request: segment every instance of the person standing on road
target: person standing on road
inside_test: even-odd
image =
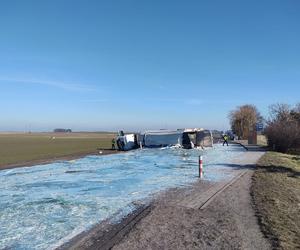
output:
[[[227,147],[228,145],[228,137],[225,133],[225,135],[223,135],[224,142],[223,143],[223,147],[226,142]]]
[[[113,137],[112,142],[112,150],[115,150],[115,139]]]

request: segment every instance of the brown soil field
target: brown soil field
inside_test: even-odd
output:
[[[0,169],[46,163],[61,159],[72,159],[82,157],[89,154],[98,154],[101,150],[101,154],[114,153],[111,149],[111,141],[115,134],[111,133],[101,132],[97,133],[82,132],[78,133],[0,133]]]

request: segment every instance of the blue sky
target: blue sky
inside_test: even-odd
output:
[[[161,128],[202,127],[220,129],[228,129],[228,112],[237,106],[247,103],[255,104],[262,113],[267,114],[268,105],[278,102],[293,104],[300,101],[300,2],[296,0],[279,1],[275,0],[265,1],[220,1],[130,1],[66,1],[62,0],[36,1],[18,1],[9,0],[0,2],[0,130],[23,130],[46,131],[58,127],[69,127],[75,130],[115,130],[122,128],[129,130],[137,130]]]

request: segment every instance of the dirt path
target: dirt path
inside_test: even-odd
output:
[[[203,181],[199,181],[190,187],[171,189],[155,198],[148,207],[139,214],[114,226],[110,225],[106,226],[102,223],[83,235],[78,237],[76,240],[65,246],[65,248],[78,249],[110,249],[112,246],[114,250],[133,249],[229,249],[270,249],[269,243],[263,236],[258,225],[252,205],[250,194],[251,179],[254,165],[257,161],[264,153],[259,151],[258,148],[251,148],[243,156],[229,164],[233,177],[231,180],[215,183]]]
[[[165,196],[155,201],[153,210],[143,219],[139,222],[136,226],[119,244],[114,246],[114,250],[121,249],[270,249],[269,243],[263,236],[258,225],[251,202],[250,191],[252,171],[250,164],[254,164],[263,153],[250,151],[241,159],[231,166],[236,169],[236,177],[230,182],[222,186],[219,182],[200,191],[201,184],[195,185],[188,196],[187,191],[182,192],[176,191],[168,198]],[[203,197],[210,193],[212,198],[206,201]]]

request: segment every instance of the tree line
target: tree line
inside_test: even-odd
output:
[[[277,151],[282,152],[287,152],[291,151],[295,152],[300,153],[300,103],[299,103],[293,107],[287,104],[274,104],[269,107],[269,115],[267,119],[263,118],[258,110],[254,105],[248,104],[238,107],[234,110],[229,113],[229,118],[232,131],[241,139],[248,139],[251,130],[256,129],[256,123],[263,123],[266,125],[263,132],[267,138],[268,146]]]

